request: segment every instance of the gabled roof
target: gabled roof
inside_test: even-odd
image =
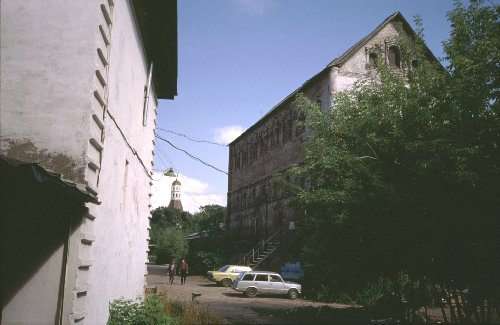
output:
[[[234,143],[244,135],[255,128],[266,120],[267,117],[271,114],[279,107],[293,99],[303,88],[311,83],[327,72],[333,67],[339,67],[352,57],[355,53],[361,49],[377,34],[387,25],[391,22],[396,21],[401,22],[403,29],[411,35],[416,36],[415,32],[408,22],[399,11],[389,16],[371,32],[338,57],[332,61],[322,70],[304,83],[298,88],[281,101],[270,110],[260,119],[246,130],[239,137],[232,141],[229,145]],[[432,59],[438,61],[430,50],[426,46],[426,50],[431,58]]]

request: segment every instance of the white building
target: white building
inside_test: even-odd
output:
[[[158,99],[173,99],[177,91],[177,0],[147,1],[125,0],[96,0],[74,1],[50,0],[1,0],[1,45],[0,66],[1,72],[0,165],[2,169],[2,187],[2,243],[1,258],[2,324],[52,324],[56,323],[103,324],[107,322],[109,302],[120,297],[133,299],[144,295],[148,242],[150,191],[154,149],[154,139]],[[26,181],[28,173],[33,183]]]

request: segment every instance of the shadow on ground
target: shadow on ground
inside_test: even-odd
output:
[[[365,309],[352,307],[353,308],[334,308],[324,305],[326,306],[317,307],[307,306],[294,308],[288,311],[280,310],[274,310],[273,314],[282,319],[288,324],[321,324],[344,323],[368,323],[370,320],[369,314]],[[251,308],[260,313],[266,313],[270,310],[262,308]]]

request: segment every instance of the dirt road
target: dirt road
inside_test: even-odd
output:
[[[290,317],[292,311],[300,307],[305,307],[310,306],[312,310],[320,310],[325,306],[337,309],[347,309],[351,306],[336,304],[328,304],[311,302],[299,298],[295,300],[291,300],[286,297],[264,296],[258,296],[255,298],[247,298],[229,288],[220,287],[215,284],[204,277],[198,276],[188,276],[186,285],[180,285],[180,277],[176,276],[173,284],[169,286],[166,275],[153,274],[147,276],[148,286],[156,286],[158,291],[166,291],[168,296],[172,299],[189,302],[193,299],[193,293],[200,295],[195,299],[202,308],[206,308],[216,314],[226,324],[286,324],[291,322]]]

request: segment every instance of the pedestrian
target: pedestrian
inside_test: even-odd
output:
[[[176,273],[176,267],[175,260],[173,260],[169,266],[168,271],[169,277],[169,281],[170,285],[172,285],[174,278],[174,277]]]
[[[183,259],[180,266],[181,282],[181,284],[185,284],[188,271],[188,266],[187,262]]]

